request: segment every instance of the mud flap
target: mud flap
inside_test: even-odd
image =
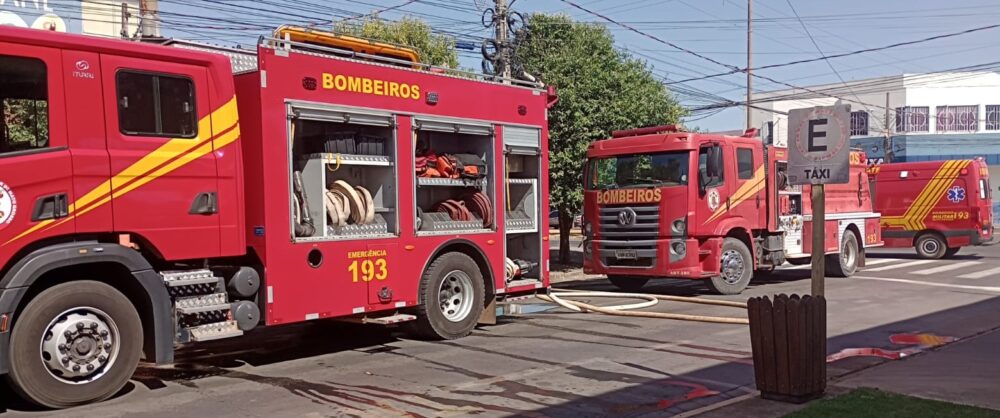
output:
[[[497,325],[497,316],[496,309],[497,303],[495,298],[493,298],[490,303],[485,306],[484,310],[478,320],[478,324],[483,325]]]

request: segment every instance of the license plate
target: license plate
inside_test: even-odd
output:
[[[637,259],[637,251],[633,249],[616,249],[615,252],[615,257],[618,259]]]

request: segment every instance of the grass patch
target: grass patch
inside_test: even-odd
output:
[[[785,416],[789,418],[805,418],[838,416],[891,418],[896,417],[904,418],[925,417],[1000,418],[1000,411],[986,409],[887,393],[873,389],[856,389],[847,394],[832,398],[818,401],[801,410]]]

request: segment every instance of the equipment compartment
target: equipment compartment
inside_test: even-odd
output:
[[[506,252],[505,267],[508,289],[532,284],[541,285],[541,265],[543,248],[541,223],[542,210],[540,206],[539,179],[541,171],[541,159],[536,141],[532,141],[533,135],[539,135],[536,129],[505,127],[503,132],[506,153],[504,163],[506,181],[504,186],[505,200],[502,206],[505,211]]]
[[[459,232],[488,232],[496,229],[497,216],[494,192],[489,186],[496,178],[495,174],[492,127],[486,126],[417,120],[415,124],[414,143],[416,187],[416,226],[418,235],[445,234]]]
[[[360,117],[332,110],[328,112],[314,107],[303,108],[291,105],[290,133],[292,137],[292,219],[296,241],[306,241],[374,238],[396,236],[398,231],[395,150],[395,140],[391,116],[364,115]],[[301,192],[296,180],[301,177]],[[306,226],[305,222],[311,222],[311,227]],[[351,123],[358,120],[362,123]]]

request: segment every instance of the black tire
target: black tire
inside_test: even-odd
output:
[[[419,291],[423,303],[416,308],[417,320],[410,323],[409,330],[421,338],[437,340],[447,340],[460,338],[469,334],[475,327],[484,308],[484,281],[483,276],[476,262],[466,254],[454,252],[441,255],[435,259],[423,274]],[[466,314],[449,319],[446,315],[445,305],[441,300],[445,279],[455,284],[463,281],[462,275],[467,276],[469,282],[456,287],[456,296],[472,292],[470,297],[457,296],[464,301],[458,308],[447,311],[459,314],[465,311],[464,306],[471,303]]]
[[[936,233],[930,232],[919,236],[915,243],[916,252],[921,258],[930,259],[939,259],[945,256],[948,249],[944,237]]]
[[[806,257],[804,258],[794,258],[786,259],[787,262],[792,265],[806,265],[811,263],[811,259],[810,257]]]
[[[715,293],[725,295],[733,295],[740,294],[748,285],[752,278],[754,265],[750,251],[743,242],[735,238],[725,238],[722,248],[722,257],[719,276],[712,277],[707,283],[709,289]]]
[[[960,251],[961,247],[955,247],[953,248],[948,248],[945,253],[944,256],[946,258],[950,258],[957,254]]]
[[[826,274],[831,276],[840,277],[850,277],[857,271],[861,254],[856,235],[850,231],[845,231],[840,246],[840,250],[838,254],[826,256],[825,265]]]
[[[23,398],[44,407],[53,408],[65,408],[105,400],[117,394],[125,385],[136,369],[141,353],[143,337],[140,318],[131,302],[121,293],[109,285],[94,281],[76,281],[58,285],[44,291],[31,300],[18,316],[11,333],[9,358],[10,369],[7,377],[13,389]],[[103,320],[114,325],[118,333],[117,354],[106,356],[111,360],[96,368],[96,373],[104,371],[95,381],[72,384],[64,373],[62,378],[57,378],[42,356],[53,356],[39,345],[50,327],[58,327],[67,321],[53,322],[60,318],[71,320],[75,323],[88,322],[79,320],[84,313],[94,314],[93,308],[106,315]],[[73,347],[94,348],[86,353],[96,355],[109,352],[100,350],[99,337],[95,331],[94,338],[85,337],[81,332],[76,332]]]
[[[631,293],[639,292],[650,279],[646,277],[626,276],[607,276],[610,283],[620,290]]]

